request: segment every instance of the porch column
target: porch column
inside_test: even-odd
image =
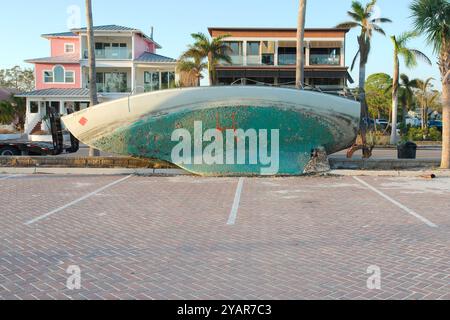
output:
[[[274,61],[275,59],[274,63],[274,66],[278,66],[278,53],[279,45],[279,41],[277,41],[279,40],[275,41],[275,46]]]
[[[246,66],[247,66],[247,41],[245,41],[247,40],[243,41],[243,65]]]
[[[133,64],[131,71],[131,92],[133,92],[134,91],[136,87],[135,88],[135,84],[136,78],[135,80],[136,72],[136,66]]]

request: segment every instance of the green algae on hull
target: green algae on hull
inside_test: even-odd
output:
[[[267,145],[271,145],[272,141],[271,130],[279,130],[279,159],[277,175],[301,175],[310,160],[312,150],[322,146],[330,153],[341,150],[352,144],[356,135],[350,137],[341,130],[342,126],[350,126],[355,120],[336,114],[327,114],[314,112],[287,106],[276,107],[258,106],[221,106],[223,107],[206,109],[198,108],[192,108],[159,115],[149,114],[129,126],[119,128],[110,134],[97,139],[92,145],[103,151],[137,157],[152,158],[172,162],[172,151],[180,141],[172,141],[172,133],[178,129],[186,129],[194,138],[195,134],[194,122],[202,121],[203,131],[210,129],[217,129],[221,131],[241,129],[245,131],[252,129],[257,131],[265,130],[269,131]],[[248,160],[243,164],[226,164],[226,162],[213,164],[192,164],[174,163],[182,168],[195,174],[216,176],[227,175],[259,175],[268,165],[264,163],[251,164]],[[212,142],[203,142],[203,151]],[[247,140],[246,159],[250,158]],[[236,143],[233,156],[238,152]],[[228,156],[224,148],[224,160]],[[192,140],[192,150],[196,149]],[[268,155],[272,151],[268,146]]]

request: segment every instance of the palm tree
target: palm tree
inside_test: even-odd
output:
[[[304,58],[305,58],[303,53],[305,45],[304,44],[305,29],[306,17],[306,10],[307,0],[300,0],[299,12],[298,15],[297,38],[297,49],[296,72],[296,86],[298,89],[302,89],[304,85],[304,78],[305,80],[304,71],[304,65],[305,63]]]
[[[391,22],[391,19],[383,18],[373,17],[373,9],[376,4],[377,0],[372,0],[364,6],[358,1],[352,1],[352,10],[347,12],[348,14],[353,20],[339,24],[336,28],[360,28],[361,30],[360,34],[357,39],[359,45],[359,49],[353,61],[351,69],[353,70],[356,61],[359,56],[359,98],[361,105],[361,120],[360,131],[362,146],[355,145],[348,153],[350,157],[355,150],[363,148],[363,158],[370,158],[371,152],[367,144],[366,138],[369,115],[365,92],[366,66],[371,48],[371,42],[374,31],[383,35],[386,34],[379,24],[382,23]]]
[[[402,108],[402,126],[405,131],[406,129],[406,117],[409,110],[410,112],[414,99],[414,89],[416,89],[418,84],[418,79],[411,79],[405,74],[400,74],[400,94],[399,96]],[[406,131],[402,132],[406,134]]]
[[[441,166],[444,169],[450,169],[450,26],[449,22],[450,12],[450,2],[447,0],[414,0],[410,7],[414,21],[415,30],[420,34],[425,34],[429,44],[433,45],[434,50],[439,56],[439,60],[438,64],[440,69],[442,84],[443,118],[443,148]]]
[[[398,113],[398,109],[400,64],[399,57],[402,57],[407,68],[411,68],[417,66],[417,60],[420,59],[431,65],[432,64],[429,58],[422,52],[416,49],[412,49],[407,46],[408,42],[413,38],[416,37],[416,33],[412,32],[406,32],[398,36],[390,36],[394,47],[394,71],[393,75],[392,98],[392,114],[391,137],[390,142],[393,146],[398,142],[397,127]]]
[[[180,59],[177,64],[177,70],[181,76],[181,82],[183,86],[200,86],[201,79],[203,78],[203,72],[208,66],[208,64],[204,62],[204,58],[199,55],[194,55],[196,56],[189,57],[185,55],[185,56]]]
[[[429,90],[433,87],[431,81],[435,80],[435,79],[431,77],[425,80],[417,80],[417,83],[416,83],[418,91],[418,99],[420,102],[421,112],[422,124],[422,128],[424,132],[424,135],[426,135],[426,131],[428,128],[428,118],[429,96]]]
[[[222,61],[231,64],[232,60],[229,54],[233,51],[232,50],[229,45],[222,41],[230,36],[226,35],[219,36],[210,40],[205,34],[201,33],[196,33],[191,35],[195,41],[194,45],[189,46],[188,50],[182,55],[181,59],[196,57],[207,58],[208,62],[209,79],[210,85],[215,85],[217,81],[216,80],[216,67],[218,63]]]
[[[88,59],[89,61],[89,84],[90,104],[90,108],[98,104],[98,100],[96,80],[96,67],[94,38],[93,21],[92,5],[91,0],[86,0],[85,4],[86,8],[87,34]],[[99,156],[99,151],[92,148],[90,148],[89,153],[90,156]]]

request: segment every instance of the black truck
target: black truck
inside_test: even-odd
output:
[[[76,153],[79,149],[79,142],[71,133],[70,136],[71,144],[65,146],[61,120],[61,116],[51,107],[47,107],[47,113],[49,116],[50,126],[52,138],[52,142],[33,142],[25,140],[18,140],[0,141],[0,156],[18,156],[22,155],[37,156],[53,156],[65,153]]]

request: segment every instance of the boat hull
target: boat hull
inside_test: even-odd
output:
[[[98,106],[63,118],[65,125],[80,141],[104,152],[162,160],[173,163],[193,173],[203,175],[301,175],[311,158],[311,151],[319,147],[324,147],[329,154],[345,149],[355,141],[359,119],[358,105],[350,100],[323,94],[287,89],[251,87],[223,87],[174,90],[141,95],[126,99]]]

